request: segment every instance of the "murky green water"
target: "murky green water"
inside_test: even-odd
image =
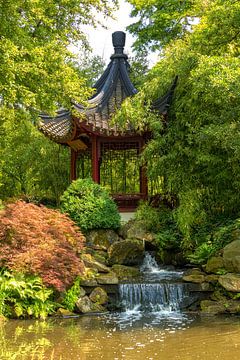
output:
[[[202,317],[185,315],[177,313],[157,313],[144,316],[136,312],[115,314],[100,316],[86,316],[76,319],[52,319],[45,322],[35,321],[10,321],[0,327],[0,360],[46,359],[60,360],[93,359],[118,360],[122,359],[131,360],[172,360],[176,359],[187,360],[199,359],[204,360],[240,360],[240,318],[236,317],[229,318],[219,317]]]

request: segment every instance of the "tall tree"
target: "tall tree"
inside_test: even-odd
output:
[[[90,25],[95,26],[97,22],[96,17],[97,13],[101,13],[106,17],[111,15],[112,9],[116,6],[117,0],[109,2],[105,0],[88,0],[84,1],[76,0],[0,0],[0,196],[4,198],[21,194],[25,194],[29,196],[46,196],[58,199],[61,192],[66,186],[68,172],[66,168],[66,161],[59,161],[60,157],[66,160],[68,156],[65,150],[43,138],[33,126],[39,114],[39,110],[53,113],[59,106],[70,107],[72,98],[83,103],[90,94],[88,74],[90,65],[95,61],[91,60],[87,70],[76,66],[77,58],[69,50],[71,45],[76,43],[84,48],[88,48],[83,25]]]
[[[136,122],[142,119],[150,123],[155,138],[146,147],[145,155],[148,162],[149,177],[155,179],[160,176],[162,180],[163,191],[175,193],[179,200],[180,205],[175,213],[177,221],[186,239],[190,240],[193,229],[207,223],[209,218],[218,216],[233,217],[239,215],[240,203],[240,179],[239,166],[240,144],[240,57],[240,2],[235,0],[210,0],[208,1],[191,1],[197,10],[204,7],[201,17],[192,31],[177,39],[174,35],[168,45],[163,48],[161,60],[152,70],[142,92],[136,97],[131,107],[129,101],[127,107],[123,109],[124,115]],[[157,96],[163,95],[169,87],[175,75],[180,75],[168,119],[167,127],[163,127],[158,116],[150,114],[146,105]],[[161,3],[153,0],[151,6]],[[174,1],[170,1],[165,4],[181,3]],[[153,26],[153,30],[157,33],[157,26]],[[141,38],[145,45],[149,41]]]
[[[107,16],[111,14],[113,2],[109,3],[104,0],[88,0],[84,1],[76,0],[50,0],[46,1],[40,0],[0,0],[0,73],[1,119],[9,109],[34,109],[46,111],[54,110],[58,105],[69,106],[71,98],[82,102],[90,94],[85,81],[80,77],[73,65],[73,55],[69,50],[69,45],[78,42],[82,42],[83,46],[87,45],[82,25],[88,24],[95,26],[97,22],[95,16],[99,11]]]
[[[182,38],[185,34],[191,30],[195,18],[201,16],[201,10],[197,5],[200,0],[152,0],[148,1],[140,0],[127,0],[133,7],[131,14],[132,17],[136,17],[137,21],[129,26],[128,28],[131,33],[137,36],[137,38],[134,45],[136,49],[141,49],[144,45],[148,50],[149,46],[153,50],[158,49],[164,45],[168,44],[173,39]]]

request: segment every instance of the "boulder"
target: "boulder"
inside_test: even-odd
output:
[[[218,282],[219,282],[221,286],[225,288],[227,291],[234,292],[240,292],[240,274],[236,274],[228,273],[229,274],[219,276]]]
[[[94,259],[99,262],[105,265],[107,264],[107,259],[108,255],[107,252],[103,251],[95,251],[93,254]]]
[[[115,273],[114,272],[110,272],[106,274],[102,274],[97,277],[97,280],[98,284],[107,284],[109,285],[118,284],[118,279]]]
[[[86,292],[81,286],[79,290],[80,290],[79,294],[79,297],[82,297],[86,295]]]
[[[128,229],[127,229],[125,238],[130,239],[135,239],[149,241],[147,242],[154,243],[155,241],[155,234],[151,233],[152,232],[147,231],[144,221],[137,220],[129,223]]]
[[[89,297],[90,299],[93,303],[97,303],[101,305],[103,305],[107,303],[108,301],[108,297],[107,293],[104,289],[100,287],[96,287],[91,293]]]
[[[119,237],[117,233],[115,231],[108,229],[106,230],[103,229],[99,230],[93,230],[89,232],[86,236],[86,242],[95,245],[100,246],[99,250],[100,249],[109,248],[110,245],[117,241],[119,241]]]
[[[84,296],[84,297],[79,298],[76,303],[76,306],[80,313],[86,314],[87,313],[105,312],[106,310],[102,305],[94,303],[90,300],[88,296]]]
[[[185,271],[184,275],[205,275],[203,276],[207,275],[202,271],[200,270],[202,269],[196,268],[192,268],[188,269],[187,271]]]
[[[211,299],[212,300],[220,302],[224,304],[228,302],[228,300],[226,296],[222,293],[223,292],[219,290],[221,289],[216,289],[211,295],[210,297]]]
[[[127,234],[128,230],[132,227],[135,221],[135,220],[132,219],[122,225],[121,226],[118,231],[120,237],[124,239],[127,239]]]
[[[219,276],[220,275],[212,274],[210,275],[206,275],[205,277],[205,281],[212,284],[216,284],[218,282]]]
[[[197,283],[200,284],[205,282],[205,273],[203,272],[198,268],[192,268],[185,272],[184,277],[183,275],[183,280],[187,282]]]
[[[125,279],[136,277],[140,275],[140,271],[139,268],[134,267],[130,266],[120,265],[116,264],[112,266],[113,273],[114,271],[118,278],[122,280]]]
[[[90,254],[82,254],[81,257],[82,261],[83,259],[84,265],[88,268],[96,270],[94,271],[102,272],[106,273],[110,271],[110,269],[108,267],[94,259]]]
[[[224,247],[223,252],[223,256],[224,266],[228,272],[235,272],[240,273],[240,240],[236,240]]]
[[[240,314],[240,301],[238,300],[231,300],[227,302],[227,311],[232,314]]]
[[[81,285],[87,287],[92,287],[97,286],[97,282],[95,278],[81,278]]]
[[[205,282],[205,276],[200,274],[193,274],[191,275],[184,275],[182,279],[187,282],[198,283],[200,284]]]
[[[203,313],[212,314],[212,315],[224,313],[226,312],[226,307],[222,304],[215,301],[207,300],[202,300],[200,304],[201,310]]]
[[[112,269],[119,279],[123,280],[125,279],[132,278],[136,277],[140,275],[140,271],[138,268],[134,267],[130,267],[128,266],[115,264],[115,265],[112,266]]]
[[[144,241],[135,239],[126,239],[128,240],[123,240],[112,244],[108,250],[109,259],[108,261],[110,265],[116,264],[125,265],[139,265],[142,263],[144,256]]]
[[[213,288],[210,283],[206,282],[202,282],[204,283],[200,283],[200,291],[205,292],[213,291]]]
[[[207,273],[217,273],[217,271],[223,268],[224,268],[224,262],[222,257],[211,257],[207,262],[205,269]]]

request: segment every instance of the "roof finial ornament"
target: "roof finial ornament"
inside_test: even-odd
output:
[[[124,32],[120,31],[117,31],[112,34],[112,40],[115,51],[115,54],[123,54],[123,52],[125,44],[126,34]]]

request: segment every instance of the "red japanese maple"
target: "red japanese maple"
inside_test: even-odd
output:
[[[45,284],[53,287],[60,291],[64,291],[67,287],[71,285],[75,278],[83,272],[84,266],[78,255],[82,250],[85,239],[77,226],[68,217],[55,210],[49,209],[43,206],[39,206],[21,201],[7,205],[5,209],[0,216],[0,266],[21,272],[35,274],[41,276]]]

